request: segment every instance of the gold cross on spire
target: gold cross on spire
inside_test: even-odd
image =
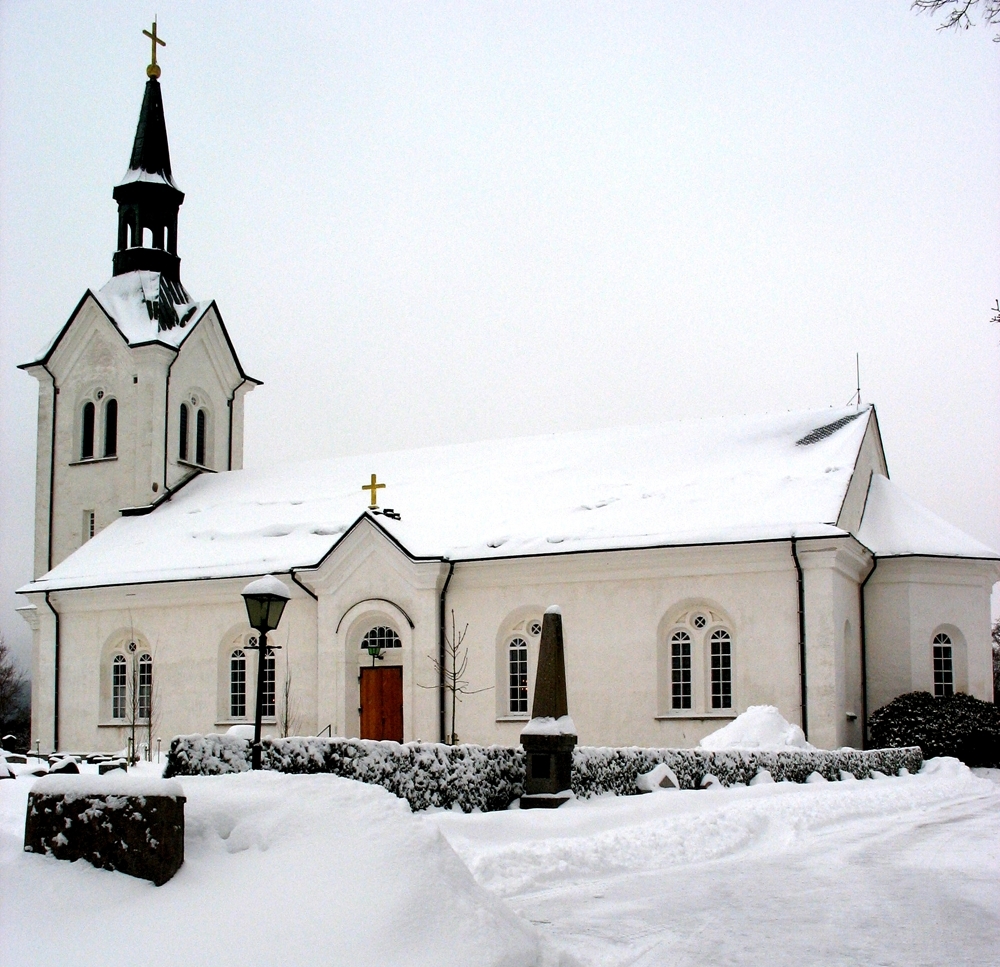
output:
[[[161,73],[160,67],[157,65],[156,54],[157,45],[166,46],[165,42],[157,36],[157,27],[155,19],[152,25],[152,32],[143,29],[144,35],[150,38],[152,51],[151,56],[151,62],[147,69],[147,76],[151,78],[158,78]]]
[[[371,473],[371,483],[367,485],[363,485],[361,489],[364,491],[370,491],[370,501],[369,508],[373,509],[377,507],[377,490],[386,488],[386,484],[377,483],[376,478],[376,473]]]

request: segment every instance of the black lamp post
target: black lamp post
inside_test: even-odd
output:
[[[271,574],[250,583],[242,592],[246,605],[249,623],[259,634],[258,644],[254,646],[258,652],[256,702],[254,739],[252,747],[252,770],[261,770],[261,734],[265,663],[267,652],[267,633],[276,629],[290,594],[284,584]]]

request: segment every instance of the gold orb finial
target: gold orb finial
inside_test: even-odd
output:
[[[152,32],[143,29],[143,34],[151,39],[151,62],[147,68],[146,72],[148,77],[152,79],[158,78],[161,74],[161,68],[157,65],[156,54],[157,45],[166,46],[165,42],[157,36],[157,25],[155,19],[152,25]]]

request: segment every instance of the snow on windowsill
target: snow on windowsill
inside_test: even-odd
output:
[[[97,722],[98,728],[115,728],[126,729],[130,728],[132,723],[124,719],[118,719],[116,720],[106,720]],[[147,719],[144,718],[136,720],[135,724],[136,728],[147,728],[149,723]]]
[[[499,723],[506,722],[527,722],[531,720],[527,714],[521,715],[496,716],[495,721]]]
[[[245,725],[254,726],[255,724],[254,719],[229,719],[214,722],[214,727],[222,727],[229,728],[233,726]],[[277,725],[277,718],[264,716],[262,719],[262,726],[271,725]]]
[[[178,458],[176,462],[178,465],[192,469],[213,473],[217,472],[212,468],[204,464],[201,464],[189,461],[185,459]]]
[[[682,720],[728,719],[734,719],[738,716],[735,710],[723,710],[707,712],[688,711],[673,712],[659,714],[654,717],[656,721],[663,721],[675,719]]]
[[[80,466],[106,462],[111,462],[119,460],[117,455],[112,456],[94,457],[69,462],[68,466]]]

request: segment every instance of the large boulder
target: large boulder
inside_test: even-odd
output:
[[[67,860],[85,859],[94,866],[150,880],[157,885],[167,882],[182,865],[184,854],[184,797],[182,788],[176,780],[138,778],[120,774],[102,775],[49,775],[35,782],[28,797],[24,844],[25,851],[44,853]]]

